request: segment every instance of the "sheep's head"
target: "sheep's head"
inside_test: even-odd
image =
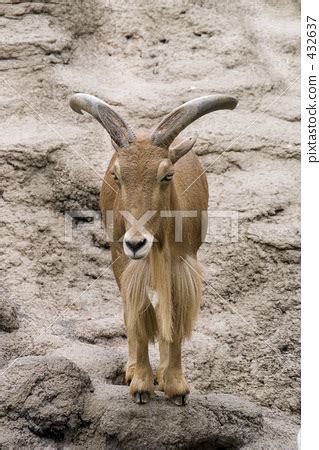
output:
[[[149,136],[137,136],[116,111],[104,102],[93,96],[79,93],[72,96],[69,104],[73,110],[81,114],[86,111],[96,118],[109,134],[117,155],[111,168],[111,173],[119,188],[118,201],[118,207],[124,217],[126,231],[123,244],[124,252],[128,257],[136,259],[145,257],[149,252],[155,239],[161,242],[160,229],[160,212],[168,208],[171,187],[174,183],[174,166],[177,161],[189,152],[195,143],[197,136],[185,139],[174,145],[173,142],[182,130],[198,118],[208,113],[222,109],[234,109],[238,101],[232,97],[219,95],[196,98],[178,107],[165,117]]]

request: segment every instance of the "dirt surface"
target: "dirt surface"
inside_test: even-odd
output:
[[[26,1],[8,0],[0,3],[0,87],[1,91],[0,176],[1,269],[0,274],[0,363],[1,371],[0,416],[0,447],[62,448],[204,448],[295,449],[300,414],[299,379],[299,150],[300,146],[299,73],[299,3],[295,1],[188,1],[148,3],[144,0],[117,1],[99,0]],[[196,150],[207,170],[210,187],[210,213],[214,216],[207,241],[198,253],[205,270],[204,297],[198,324],[184,351],[185,373],[193,391],[188,407],[176,408],[160,395],[150,404],[142,407],[134,404],[121,384],[126,354],[126,339],[122,321],[121,301],[110,267],[110,255],[98,217],[88,210],[98,210],[98,195],[103,173],[112,153],[108,134],[91,117],[75,115],[68,106],[68,96],[77,91],[94,94],[112,104],[137,129],[151,130],[172,108],[196,96],[223,92],[237,97],[240,103],[234,112],[222,111],[203,117],[184,133],[199,132]],[[154,369],[158,360],[157,347],[150,348]],[[78,210],[70,236],[70,212]]]

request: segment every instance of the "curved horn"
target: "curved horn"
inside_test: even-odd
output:
[[[224,109],[234,109],[238,102],[235,98],[229,96],[219,95],[212,95],[197,98],[183,104],[174,110],[164,118],[152,133],[150,139],[156,146],[168,147],[183,129],[202,116],[213,111]]]
[[[83,114],[82,110],[87,112],[97,119],[100,124],[104,127],[118,147],[126,147],[135,140],[135,134],[117,112],[116,112],[106,103],[94,96],[81,93],[73,94],[70,100],[70,106],[76,113]]]

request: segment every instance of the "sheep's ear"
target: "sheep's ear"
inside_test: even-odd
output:
[[[192,137],[188,137],[178,144],[174,146],[170,146],[169,151],[169,156],[170,160],[174,163],[191,150],[195,143],[197,139],[198,135],[196,134]]]

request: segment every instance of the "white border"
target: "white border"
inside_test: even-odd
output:
[[[301,227],[302,237],[302,371],[302,416],[301,449],[305,450],[319,448],[318,439],[319,418],[318,407],[318,393],[319,377],[317,359],[319,355],[319,294],[318,290],[319,272],[319,163],[309,163],[307,154],[308,130],[308,116],[305,109],[308,104],[308,79],[311,69],[312,60],[306,55],[306,48],[307,16],[315,18],[317,26],[317,54],[314,60],[315,72],[317,76],[317,105],[319,106],[319,24],[319,0],[302,0],[301,7],[302,11],[301,18],[301,50],[302,54],[301,61],[302,74],[301,89],[301,111],[302,115],[301,130],[301,166],[302,186],[301,190],[302,210],[302,223]],[[318,130],[319,114],[317,110],[317,132]],[[319,148],[317,143],[317,151],[319,160]]]

